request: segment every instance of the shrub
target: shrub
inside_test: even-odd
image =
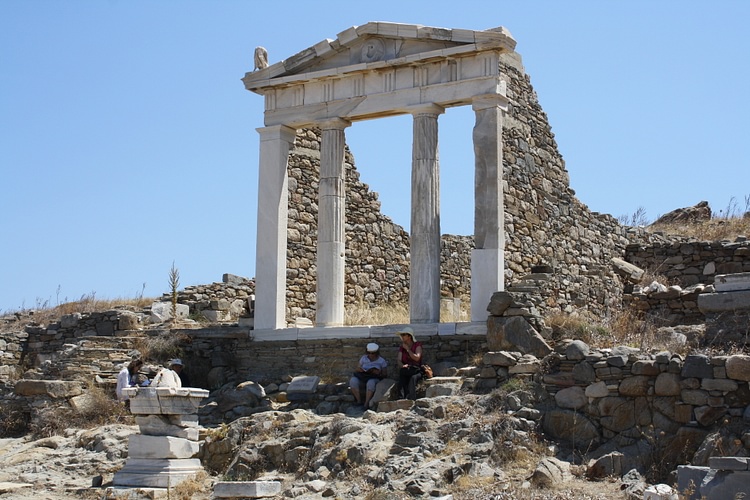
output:
[[[139,340],[137,348],[143,358],[163,362],[170,359],[184,357],[184,352],[183,345],[192,343],[192,338],[188,335],[167,331],[154,336]]]
[[[0,438],[11,438],[20,437],[26,434],[29,429],[29,415],[19,408],[6,403],[0,406]]]
[[[29,425],[32,435],[38,438],[64,434],[68,428],[90,428],[115,423],[134,424],[134,420],[125,405],[115,400],[111,394],[98,386],[90,384],[80,406],[67,408],[49,407],[41,409]]]

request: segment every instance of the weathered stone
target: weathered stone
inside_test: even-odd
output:
[[[599,442],[600,436],[596,426],[586,417],[577,411],[559,409],[550,411],[545,413],[543,419],[543,428],[550,436],[570,444],[581,449],[587,449]]]
[[[740,311],[750,309],[750,290],[735,291],[716,293],[705,293],[698,296],[698,305],[699,309],[703,314],[720,313],[730,311]]]
[[[641,280],[645,272],[644,270],[636,266],[621,259],[614,257],[616,258],[612,258],[612,263],[617,273],[625,278],[632,283],[639,283]]]
[[[619,386],[619,393],[624,396],[644,396],[648,395],[651,378],[644,376],[632,376],[622,380]]]
[[[136,423],[139,427],[141,434],[145,435],[162,436],[169,436],[183,438],[194,441],[198,441],[199,437],[199,431],[198,427],[183,427],[173,424],[168,416],[162,415],[138,415],[135,417]]]
[[[654,394],[658,396],[678,396],[681,392],[680,377],[678,374],[668,373],[660,373],[656,378],[654,388]]]
[[[598,398],[607,397],[609,394],[609,390],[605,382],[601,381],[590,385],[586,387],[585,391],[585,395],[590,398]]]
[[[750,355],[732,355],[727,358],[725,366],[728,379],[729,378],[735,380],[746,381],[750,381]]]
[[[281,494],[281,483],[278,481],[219,481],[214,484],[213,493],[213,498],[262,498],[275,496]]]
[[[708,401],[708,392],[701,390],[681,390],[681,396],[682,400],[686,403],[694,406],[698,406],[705,405]]]
[[[750,460],[746,457],[710,457],[708,460],[709,465],[712,469],[740,471],[746,471],[750,469]]]
[[[683,378],[713,378],[713,369],[707,356],[703,355],[690,355],[686,357],[683,365],[681,374]]]
[[[600,424],[605,428],[615,432],[621,432],[635,425],[635,405],[632,399],[620,397],[605,397],[600,400],[598,404],[600,415]]]
[[[742,290],[750,290],[750,273],[738,273],[734,274],[715,275],[714,284],[715,290],[718,292],[724,292]]]
[[[660,374],[660,370],[655,360],[640,360],[635,362],[634,362],[631,368],[631,374],[635,375],[656,376]]]
[[[655,485],[649,486],[645,489],[643,499],[646,500],[677,500],[677,495],[673,488],[668,485],[664,484],[659,484]]]
[[[198,453],[200,445],[198,441],[193,441],[188,439],[168,436],[149,436],[136,434],[129,437],[128,449],[130,458],[143,459],[188,459],[193,457]]]
[[[587,405],[588,401],[584,391],[581,387],[575,386],[560,390],[555,395],[555,401],[559,407],[571,409],[580,409]]]
[[[46,395],[52,398],[67,398],[80,395],[84,392],[80,382],[74,381],[50,380],[19,380],[15,385],[14,390],[17,395],[24,396]]]
[[[712,471],[705,476],[700,488],[701,498],[705,498],[721,500],[732,500],[744,497],[750,493],[750,471],[726,471],[720,470],[716,471]]]
[[[622,476],[623,462],[623,454],[619,452],[612,452],[598,458],[590,460],[587,465],[587,477],[593,480],[598,479],[602,479],[606,477],[618,477]]]
[[[686,500],[701,500],[700,486],[706,476],[710,471],[709,467],[686,465],[678,465],[677,470],[677,487],[679,492],[682,492]]]
[[[515,365],[517,361],[520,357],[520,353],[513,353],[505,351],[501,351],[499,352],[488,352],[484,354],[482,361],[484,365],[499,366],[510,366]]]
[[[565,355],[568,360],[572,360],[577,361],[584,360],[588,354],[590,349],[588,345],[582,341],[578,340],[575,340],[568,345],[565,350]]]
[[[540,461],[531,477],[531,482],[538,487],[547,488],[564,483],[572,478],[570,471],[570,463],[551,457],[545,457]]]
[[[311,394],[315,393],[320,382],[320,377],[316,376],[298,376],[293,378],[286,392],[289,396],[294,393],[305,394]]]
[[[165,488],[172,488],[188,479],[195,477],[203,468],[199,459],[139,458],[134,458],[130,456],[122,469],[115,473],[112,484],[119,487]]]
[[[658,218],[653,224],[655,225],[664,224],[668,224],[684,222],[692,222],[692,223],[709,220],[713,214],[707,201],[702,201],[691,207],[678,208],[667,213]]]
[[[167,302],[154,302],[151,306],[151,323],[163,323],[171,319],[172,319],[172,304]],[[189,305],[177,303],[176,308],[176,313],[177,319],[186,319],[189,315]]]
[[[704,426],[708,426],[714,423],[727,413],[726,408],[705,406],[695,407],[694,412],[696,419],[700,424]]]
[[[123,311],[119,313],[118,330],[135,330],[139,328],[140,324],[139,317],[134,313],[127,311]]]
[[[703,379],[701,383],[701,388],[708,391],[720,391],[725,392],[736,391],[738,387],[737,382],[733,380],[723,379]]]
[[[532,354],[541,358],[553,351],[538,332],[531,326],[527,320],[520,316],[506,317],[499,317],[491,316],[487,321],[488,328],[487,333],[487,340],[489,351],[501,351],[505,350],[516,351],[527,354]]]
[[[596,381],[596,373],[594,369],[591,364],[585,361],[581,361],[574,366],[572,373],[574,378],[576,382],[581,383],[590,383]]]
[[[512,295],[508,292],[503,291],[499,291],[492,294],[490,302],[486,310],[493,316],[502,316],[505,311],[513,304],[514,300]]]

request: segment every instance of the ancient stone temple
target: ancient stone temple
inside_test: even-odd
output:
[[[516,42],[505,28],[477,31],[375,22],[341,31],[336,40],[325,40],[269,67],[262,64],[242,78],[246,88],[265,97],[264,127],[260,129],[260,144],[255,329],[276,329],[285,327],[287,197],[288,189],[287,162],[297,129],[315,126],[322,130],[317,244],[316,325],[337,326],[344,324],[344,167],[345,129],[357,121],[401,114],[413,115],[410,301],[411,323],[439,323],[440,291],[440,225],[438,141],[438,119],[447,107],[471,105],[477,116],[473,136],[475,155],[475,188],[474,249],[471,256],[471,306],[473,322],[487,318],[486,306],[493,292],[504,289],[504,228],[502,132],[504,112],[507,108],[506,76],[501,73],[500,56],[513,51]]]

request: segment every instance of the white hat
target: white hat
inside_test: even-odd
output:
[[[416,340],[413,329],[410,327],[404,327],[395,333],[398,335],[405,335],[403,334],[409,335],[412,339],[412,341],[416,342]]]
[[[169,361],[168,366],[172,366],[176,365],[183,366],[183,363],[181,359],[177,358],[176,358]]]
[[[379,345],[375,343],[368,343],[366,347],[366,351],[369,353],[374,353],[379,351]]]

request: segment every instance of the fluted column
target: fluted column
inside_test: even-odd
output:
[[[475,125],[473,131],[473,141],[475,156],[475,202],[474,231],[475,247],[471,256],[471,321],[485,321],[488,316],[487,307],[493,293],[504,289],[504,220],[502,142],[503,113],[507,106],[507,98],[498,94],[477,97],[473,100],[472,107],[475,112]]]
[[[412,110],[413,120],[413,145],[411,191],[410,300],[410,323],[437,323],[440,318],[440,247],[441,241],[440,224],[439,184],[438,123],[438,116],[445,111],[442,107],[435,105],[428,105]]]
[[[317,270],[316,293],[317,297],[316,326],[342,326],[344,321],[345,219],[345,171],[344,167],[345,135],[344,130],[351,123],[340,118],[321,123],[322,136],[321,143],[317,250]]]
[[[285,126],[281,125],[256,129],[260,135],[260,151],[256,248],[255,318],[254,329],[276,329],[285,327],[286,289],[286,263],[288,200],[288,181],[287,166],[289,152],[295,140],[296,130]]]

